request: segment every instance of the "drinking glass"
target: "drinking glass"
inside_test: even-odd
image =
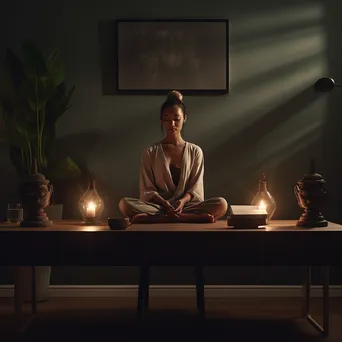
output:
[[[18,223],[22,221],[23,219],[23,209],[21,204],[19,203],[9,203],[7,207],[7,222],[12,223]]]

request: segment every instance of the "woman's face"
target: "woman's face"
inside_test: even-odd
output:
[[[174,106],[166,108],[163,113],[161,121],[162,121],[162,126],[164,131],[167,135],[174,134],[180,134],[181,131],[184,123],[186,121],[186,117],[180,107],[176,105],[174,105]]]

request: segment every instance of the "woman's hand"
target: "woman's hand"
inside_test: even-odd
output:
[[[165,201],[164,205],[163,205],[166,211],[166,214],[170,217],[179,219],[179,215],[175,212],[175,208],[173,207],[169,201]]]
[[[175,211],[176,214],[181,214],[183,210],[185,204],[185,200],[183,199],[179,199],[175,204],[176,207],[174,211]]]

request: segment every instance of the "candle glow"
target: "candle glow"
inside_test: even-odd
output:
[[[96,206],[93,202],[89,202],[86,209],[87,217],[95,217],[96,215]]]
[[[259,209],[266,209],[266,205],[264,201],[262,199],[259,204]]]

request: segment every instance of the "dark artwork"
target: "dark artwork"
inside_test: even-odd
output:
[[[116,22],[117,44],[117,91],[142,93],[146,92],[153,93],[163,92],[172,89],[177,89],[187,93],[228,93],[228,24],[227,20],[213,21],[120,21]]]

